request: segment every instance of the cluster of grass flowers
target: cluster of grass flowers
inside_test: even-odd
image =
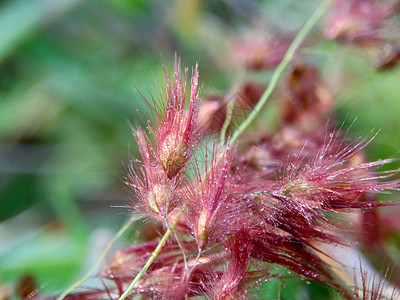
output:
[[[101,273],[101,277],[112,282],[102,290],[71,292],[66,299],[191,299],[201,298],[225,300],[232,299],[253,299],[254,289],[273,280],[278,280],[288,275],[277,272],[275,266],[280,266],[303,277],[329,286],[346,299],[386,299],[385,288],[388,284],[383,277],[367,283],[368,274],[361,268],[360,274],[351,274],[361,279],[362,284],[351,284],[341,275],[333,261],[340,264],[322,245],[352,246],[350,239],[344,234],[343,223],[336,221],[342,212],[370,210],[395,203],[378,202],[374,194],[388,190],[399,190],[400,184],[397,171],[382,171],[381,167],[394,161],[387,159],[371,162],[366,161],[363,151],[376,135],[351,141],[341,129],[334,129],[328,118],[332,105],[314,67],[298,63],[289,75],[288,86],[292,101],[283,101],[282,126],[274,135],[266,136],[262,133],[242,134],[267,100],[276,82],[311,27],[323,10],[322,6],[289,47],[286,55],[281,57],[269,87],[260,99],[248,99],[254,109],[234,131],[229,131],[235,117],[234,111],[246,105],[236,99],[213,110],[209,100],[200,101],[199,92],[199,66],[193,67],[190,78],[188,70],[182,68],[177,58],[172,76],[165,71],[165,88],[160,94],[162,98],[149,103],[152,116],[147,129],[134,129],[141,160],[133,160],[125,181],[135,196],[132,211],[159,223],[163,236],[119,251]],[[359,35],[367,36],[373,23],[361,33],[348,31],[335,35],[350,41],[358,40]],[[256,89],[256,83],[247,83],[247,90]],[[395,300],[397,295],[395,290],[388,297]]]

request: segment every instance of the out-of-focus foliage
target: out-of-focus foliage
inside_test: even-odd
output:
[[[95,0],[7,0],[0,3],[0,296],[14,290],[24,276],[33,276],[38,292],[57,293],[91,265],[110,239],[131,213],[129,206],[131,196],[126,193],[122,179],[129,156],[137,154],[129,126],[143,122],[146,109],[143,99],[158,95],[156,82],[163,78],[162,63],[169,70],[175,53],[181,57],[183,66],[191,66],[199,62],[203,96],[227,91],[241,75],[231,64],[233,40],[255,30],[278,36],[293,36],[314,9],[317,1],[257,1],[223,0],[219,1],[183,0]],[[375,60],[354,48],[340,45],[333,41],[324,41],[303,50],[303,59],[319,67],[324,81],[338,99],[335,103],[339,123],[349,123],[358,118],[349,133],[354,136],[365,135],[373,128],[382,129],[367,152],[372,160],[397,155],[400,148],[400,87],[400,67],[378,74],[373,66]],[[281,295],[295,294],[303,300],[309,295],[316,299],[327,291],[299,281],[280,284]],[[273,127],[276,100],[263,113],[265,125]],[[276,282],[257,293],[276,297]],[[127,238],[131,242],[143,238],[144,234],[135,227]],[[270,72],[264,72],[256,79],[265,84],[270,76]],[[273,99],[277,99],[285,92],[282,88]],[[395,257],[399,250],[392,250]]]

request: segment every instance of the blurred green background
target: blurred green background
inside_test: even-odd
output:
[[[230,50],[231,38],[251,30],[256,26],[271,26],[271,32],[295,33],[315,8],[316,1],[258,1],[222,0],[218,1],[182,0],[153,1],[141,0],[9,0],[0,2],[0,292],[12,288],[25,276],[34,276],[38,289],[45,294],[59,292],[93,264],[104,246],[131,215],[129,205],[132,200],[123,183],[126,166],[130,156],[135,156],[136,150],[130,126],[146,122],[139,111],[147,111],[140,92],[147,98],[158,93],[156,82],[163,86],[163,62],[170,71],[175,53],[182,57],[182,65],[190,67],[199,61],[203,95],[220,91],[228,91],[239,75],[230,67],[226,57]],[[376,72],[370,59],[354,49],[340,46],[333,41],[318,41],[304,49],[304,59],[320,67],[324,80],[337,96],[336,108],[339,123],[359,118],[351,130],[352,136],[365,135],[373,128],[382,129],[367,153],[373,159],[397,156],[400,145],[400,67],[380,74]],[[133,229],[115,248],[137,239],[137,232]]]

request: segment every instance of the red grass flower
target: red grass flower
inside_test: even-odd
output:
[[[197,91],[198,85],[198,66],[196,65],[191,81],[191,87],[189,99],[189,106],[187,111],[185,110],[186,98],[186,94],[187,70],[182,74],[179,61],[176,59],[174,75],[172,82],[165,71],[167,100],[166,105],[162,112],[156,110],[156,121],[152,129],[152,131],[155,137],[157,146],[157,158],[160,162],[168,178],[172,178],[178,174],[189,160],[191,156],[192,149],[199,139],[199,127],[197,121],[197,112],[199,96]]]
[[[232,191],[230,171],[232,159],[229,147],[227,147],[226,151],[220,156],[215,144],[214,144],[211,162],[209,166],[205,158],[204,178],[199,169],[196,170],[196,177],[192,184],[192,191],[188,205],[188,215],[187,220],[189,225],[198,244],[199,249],[202,250],[209,242],[218,240],[222,237],[226,237],[229,232],[234,232],[235,228],[234,223],[237,215],[241,213],[240,201],[241,194],[236,194]]]
[[[142,160],[142,164],[130,165],[127,181],[128,186],[132,188],[139,200],[137,208],[156,218],[166,218],[169,212],[173,211],[177,204],[178,196],[176,192],[176,188],[179,178],[175,178],[171,180],[168,179],[162,167],[159,165],[154,157],[151,142],[142,128],[135,131],[138,146]]]
[[[333,4],[330,17],[326,26],[325,35],[329,38],[333,39],[333,38],[348,42],[362,43],[379,40],[382,38],[382,29],[384,21],[395,14],[400,7],[400,0],[390,1],[362,0],[336,0]]]

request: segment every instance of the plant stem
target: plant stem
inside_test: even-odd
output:
[[[70,292],[89,278],[91,274],[95,272],[96,270],[100,265],[106,256],[113,245],[122,235],[137,219],[133,218],[131,218],[116,234],[107,245],[106,247],[97,261],[89,271],[82,277],[65,290],[57,299],[58,300],[63,300]]]
[[[167,240],[173,231],[180,218],[183,211],[184,210],[181,210],[176,217],[174,221],[168,229],[160,241],[156,249],[155,249],[146,263],[139,273],[136,276],[129,286],[121,296],[118,300],[124,300],[135,287],[138,282],[145,273],[150,266],[158,255],[165,244]]]
[[[188,267],[187,264],[187,260],[185,250],[177,234],[172,230],[170,225],[167,219],[165,218],[163,218],[163,220],[165,224],[168,229],[171,229],[173,235],[182,253],[183,260],[184,262],[185,269],[186,271]]]
[[[257,116],[271,95],[277,84],[280,77],[285,69],[293,58],[295,53],[309,32],[326,10],[332,0],[324,0],[316,10],[307,22],[298,33],[293,41],[289,47],[284,57],[273,73],[272,77],[267,88],[261,97],[257,104],[249,115],[238,128],[233,134],[230,140],[230,146],[233,146],[239,137]]]
[[[233,109],[234,108],[235,100],[236,99],[233,99],[228,101],[226,109],[226,115],[225,120],[221,129],[220,136],[220,141],[221,145],[225,145],[226,143],[225,139],[227,131],[231,122]]]

